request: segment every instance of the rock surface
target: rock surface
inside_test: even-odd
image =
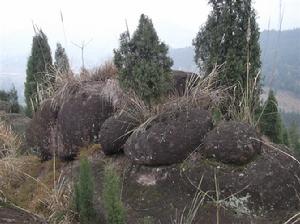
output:
[[[218,161],[225,163],[229,163],[238,165],[242,165],[247,163],[257,156],[261,151],[261,144],[258,140],[259,138],[254,128],[247,124],[233,121],[223,122],[221,123],[211,131],[209,132],[204,140],[204,143],[200,150],[206,157],[214,158]]]
[[[114,110],[113,106],[109,100],[104,98],[100,93],[102,85],[92,84],[86,84],[75,94],[74,94],[64,101],[58,114],[57,125],[59,136],[59,140],[63,146],[58,148],[58,155],[63,159],[71,159],[76,156],[80,148],[97,140],[100,129],[105,120],[111,116]]]
[[[26,142],[28,146],[34,149],[39,152],[42,160],[47,160],[52,158],[53,150],[57,148],[56,140],[57,136],[56,127],[56,121],[58,113],[59,108],[54,107],[51,100],[46,100],[41,106],[39,110],[34,114],[33,118],[29,124],[26,133]]]
[[[190,109],[186,109],[173,111],[169,113],[165,113],[143,127],[141,127],[130,136],[125,145],[124,152],[133,161],[138,164],[147,165],[168,165],[181,162],[194,150],[201,144],[203,138],[212,127],[212,121],[210,113],[205,110],[197,108]]]
[[[186,217],[192,202],[197,192],[207,193],[204,203],[198,210],[193,223],[199,224],[206,223],[216,224],[217,210],[216,205],[220,205],[220,223],[230,224],[234,223],[257,224],[282,224],[300,209],[300,203],[296,196],[300,189],[300,184],[297,177],[300,173],[299,164],[287,156],[269,147],[264,146],[262,154],[253,161],[244,166],[226,164],[203,158],[199,152],[195,152],[187,159],[183,163],[166,166],[153,167],[133,164],[123,155],[115,156],[111,161],[118,168],[123,181],[122,188],[122,200],[126,205],[127,223],[144,223],[146,219],[156,223],[169,223],[185,211],[184,216]],[[100,196],[103,188],[103,169],[106,163],[101,159],[97,159],[93,156],[92,163],[96,186],[95,188],[97,197],[96,204],[103,214],[103,202]],[[218,193],[220,200],[216,203]]]
[[[30,214],[23,211],[11,208],[4,208],[0,206],[0,223],[3,224],[46,224],[46,222],[41,220],[38,218]]]
[[[98,142],[100,143],[102,150],[106,155],[109,155],[117,153],[121,151],[123,146],[135,127],[137,126],[137,122],[135,120],[124,113],[120,115],[118,114],[107,119],[103,124],[99,133],[99,138]]]
[[[159,168],[154,168],[138,166],[132,167],[128,173],[124,187],[124,195],[126,203],[136,212],[136,217],[150,216],[154,218],[156,222],[167,223],[171,215],[176,214],[176,210],[182,212],[184,208],[194,197],[197,187],[198,187],[204,192],[210,192],[210,199],[206,198],[212,205],[216,205],[211,199],[217,200],[217,195],[215,185],[217,183],[221,206],[222,205],[228,210],[227,215],[223,215],[222,220],[229,220],[221,223],[283,223],[287,217],[292,217],[291,213],[296,212],[299,208],[299,201],[297,198],[297,193],[300,189],[300,184],[295,175],[299,175],[299,164],[294,163],[290,158],[270,150],[268,151],[255,161],[242,168],[238,168],[209,161],[202,159],[198,153],[182,164],[169,167]],[[216,209],[214,209],[215,213],[206,214],[207,202],[205,206],[201,207],[196,219],[201,224],[200,220],[213,220],[216,214]],[[262,219],[265,222],[258,222]]]
[[[111,96],[116,104],[117,102],[117,95],[109,94],[108,91],[112,89],[111,84],[105,85],[100,82],[83,82],[73,87],[69,87],[69,92],[59,93],[62,95],[55,95],[52,99],[46,100],[35,114],[26,132],[26,138],[29,146],[36,149],[40,152],[42,160],[47,160],[52,158],[55,149],[55,153],[63,160],[73,159],[77,154],[80,148],[92,143],[98,139],[98,134],[104,121],[111,116],[114,111],[114,108],[110,100]]]

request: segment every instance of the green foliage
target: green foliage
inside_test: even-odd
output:
[[[4,90],[0,90],[0,99],[1,101],[5,101],[8,102],[9,100],[9,93]]]
[[[118,76],[120,83],[123,88],[132,90],[147,103],[151,105],[151,102],[156,101],[169,90],[171,67],[173,63],[172,59],[167,56],[168,52],[168,48],[164,43],[160,41],[151,20],[146,16],[143,13],[140,18],[138,27],[131,39],[128,31],[122,34],[120,38],[120,48],[114,51],[114,62],[118,70]]]
[[[80,159],[80,173],[78,182],[75,185],[74,197],[75,207],[77,211],[79,214],[80,223],[83,224],[94,224],[96,219],[96,215],[95,210],[93,204],[94,184],[92,176],[92,171],[89,162],[86,157]]]
[[[298,156],[300,155],[300,138],[299,127],[295,124],[297,123],[293,123],[289,129],[289,133],[290,147],[295,151]]]
[[[217,125],[222,119],[222,113],[219,108],[215,107],[217,108],[213,108],[212,113],[212,118],[214,125]]]
[[[20,113],[21,108],[18,101],[18,96],[17,91],[14,86],[8,91],[0,90],[0,100],[8,102],[10,105],[10,112],[13,113]]]
[[[265,104],[262,116],[261,115],[260,126],[261,132],[268,137],[269,137],[272,142],[279,144],[283,143],[283,136],[282,123],[280,115],[278,109],[278,104],[274,93],[271,89],[269,92],[268,98]]]
[[[30,117],[33,111],[35,111],[39,105],[39,102],[36,101],[37,95],[38,86],[41,88],[46,88],[49,84],[49,82],[54,82],[53,78],[50,74],[50,70],[52,66],[52,61],[51,52],[46,35],[40,29],[33,38],[31,53],[27,63],[26,77],[25,88],[25,96],[27,107],[27,113]]]
[[[110,165],[109,165],[105,167],[104,178],[104,184],[103,193],[105,209],[106,209],[108,218],[108,223],[111,224],[124,224],[125,222],[125,210],[121,200],[121,184],[120,179],[117,173],[114,168]]]
[[[288,147],[290,146],[290,142],[288,129],[286,127],[285,128],[283,123],[283,125],[283,129],[282,138],[283,142],[282,143]]]
[[[55,60],[54,64],[56,71],[62,74],[68,74],[70,71],[70,66],[68,57],[65,51],[65,50],[60,43],[57,43],[57,47],[55,53]]]
[[[231,94],[236,98],[237,106],[242,100],[243,92],[250,88],[248,82],[256,79],[254,88],[253,104],[259,104],[259,97],[261,89],[258,75],[261,67],[260,55],[259,36],[260,35],[258,26],[256,22],[256,16],[251,0],[242,0],[238,1],[226,0],[209,0],[212,10],[205,25],[201,27],[196,37],[193,41],[195,49],[195,61],[201,71],[208,75],[216,65],[223,65],[222,69],[219,74],[218,86],[237,87],[234,89],[232,88]],[[249,71],[247,78],[247,73]]]

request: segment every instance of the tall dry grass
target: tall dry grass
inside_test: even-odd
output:
[[[74,213],[71,209],[72,185],[61,172],[57,180],[54,180],[53,188],[44,182],[38,177],[31,175],[26,171],[28,167],[32,166],[32,158],[26,156],[22,156],[18,154],[22,142],[16,134],[12,131],[10,127],[7,127],[4,123],[0,122],[0,144],[1,148],[0,161],[0,183],[1,201],[4,201],[12,206],[25,211],[39,217],[43,216],[49,223],[64,224],[72,223],[74,217]],[[13,188],[12,183],[20,183],[22,188],[22,183],[25,184],[25,179],[28,180],[26,183],[30,182],[32,187],[33,186],[38,189],[40,193],[36,195],[35,201],[39,201],[44,207],[44,212],[38,213],[42,211],[27,210],[23,208],[9,200],[10,196],[5,194],[7,188]],[[32,191],[27,193],[33,193]],[[24,186],[25,188],[29,186]]]

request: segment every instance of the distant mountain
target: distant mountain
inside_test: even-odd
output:
[[[265,91],[272,87],[277,92],[277,96],[281,109],[287,112],[295,112],[300,113],[300,35],[300,29],[293,29],[295,30],[280,31],[265,31],[261,33],[260,44],[261,44],[262,72],[264,85],[266,86]],[[197,67],[194,62],[194,50],[191,46],[186,48],[174,49],[170,49],[170,55],[174,61],[174,68],[180,70],[197,72]]]
[[[265,85],[269,86],[275,89],[288,91],[292,92],[298,96],[300,96],[300,29],[294,29],[280,32],[278,31],[265,31],[261,33],[261,38],[262,62],[263,65],[262,69],[262,73],[266,79],[264,81]]]

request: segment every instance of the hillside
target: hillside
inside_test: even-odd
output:
[[[278,99],[281,109],[287,112],[300,112],[299,106],[300,104],[299,98],[300,94],[300,48],[300,29],[296,29],[294,30],[289,30],[280,32],[276,31],[265,31],[261,33],[261,39],[260,39],[262,54],[261,52],[262,60],[262,73],[264,77],[265,93],[270,88],[276,89]],[[196,71],[196,66],[193,59],[194,51],[192,47],[185,47],[187,48],[171,49],[170,54],[174,61],[174,68],[189,71]]]
[[[265,31],[261,33],[261,38],[262,61],[263,65],[262,72],[265,77],[265,85],[269,86],[275,89],[290,91],[299,96],[300,96],[300,41],[299,43],[300,35],[300,29],[294,29],[296,30],[281,31],[283,32],[273,31]]]

